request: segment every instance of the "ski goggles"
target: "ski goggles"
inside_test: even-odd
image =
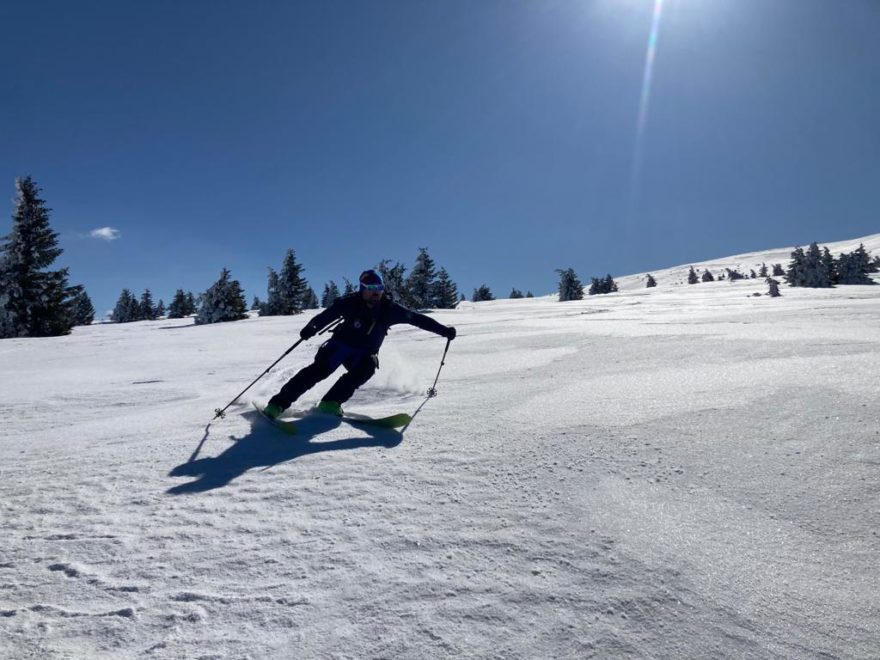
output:
[[[384,288],[384,284],[360,284],[362,290],[366,290],[372,292],[383,292],[385,287]]]

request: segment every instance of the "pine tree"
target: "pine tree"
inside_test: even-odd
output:
[[[474,289],[472,300],[472,302],[491,301],[496,299],[487,285],[484,284],[479,287]]]
[[[220,277],[201,297],[201,304],[195,321],[197,325],[239,320],[247,318],[245,297],[239,282],[230,278],[230,272],[227,268],[223,268]]]
[[[140,320],[140,306],[137,299],[128,288],[124,288],[117,301],[111,316],[111,320],[117,323],[128,323]]]
[[[261,315],[291,315],[301,313],[310,299],[308,282],[302,277],[303,267],[296,262],[295,253],[292,249],[288,249],[285,255],[280,273],[276,273],[273,269],[269,268],[267,304],[261,309]]]
[[[559,274],[558,293],[558,300],[561,302],[583,299],[583,285],[576,274],[573,268],[559,269],[555,270]]]
[[[456,285],[451,279],[445,268],[441,268],[437,275],[434,290],[435,304],[437,309],[451,309],[455,308],[459,301],[459,293]]]
[[[258,296],[254,296],[253,299],[251,306],[251,310],[255,311],[259,311],[263,304],[261,300],[260,300]]]
[[[781,296],[779,289],[779,283],[776,279],[768,278],[766,280],[769,286],[768,295],[772,297],[777,297]]]
[[[156,318],[160,318],[166,316],[166,309],[164,301],[160,299],[156,307]]]
[[[0,337],[45,337],[69,334],[74,322],[73,304],[79,288],[67,286],[68,268],[55,271],[46,271],[63,251],[58,246],[58,234],[51,229],[49,222],[49,210],[40,196],[41,190],[30,176],[15,180],[17,189],[11,233],[0,242]]]
[[[750,279],[755,279],[758,277],[756,272],[754,269],[750,269]]]
[[[791,254],[791,261],[784,275],[789,286],[796,287],[805,286],[805,266],[806,256],[802,247],[796,247]],[[775,266],[774,268],[774,276],[776,273]]]
[[[728,281],[734,281],[738,280],[745,279],[745,276],[741,274],[738,270],[726,268],[727,276]]]
[[[707,268],[703,273],[701,277],[701,281],[704,282],[712,282],[716,281],[710,270]]]
[[[168,318],[171,319],[182,318],[188,314],[187,308],[188,306],[187,296],[182,289],[177,289],[168,310]]]
[[[407,284],[408,278],[405,278],[406,268],[402,263],[396,262],[393,267],[390,260],[384,259],[376,266],[376,270],[382,277],[386,293],[390,294],[393,298],[406,307],[414,307],[415,303],[412,298],[408,289]]]
[[[321,306],[325,308],[329,308],[340,295],[338,287],[334,281],[330,281],[325,285],[321,300]]]
[[[863,244],[860,244],[859,248],[851,254],[841,253],[838,258],[836,265],[836,270],[840,284],[855,284],[859,285],[870,284],[875,284],[870,275],[872,265],[870,256],[865,249]]]
[[[693,266],[691,266],[688,275],[688,284],[695,284],[700,281],[695,271]]]
[[[436,308],[435,304],[434,288],[436,276],[435,263],[428,253],[426,248],[419,248],[419,253],[416,259],[416,263],[406,281],[406,286],[412,307],[416,309]]]
[[[782,267],[782,265],[777,263],[778,264],[773,264],[772,269],[772,277],[785,277],[786,274]]]
[[[313,288],[309,287],[306,296],[304,300],[304,309],[311,310],[319,308],[319,303],[317,295]]]
[[[821,252],[816,242],[813,242],[807,250],[803,267],[804,278],[804,282],[802,286],[813,288],[826,288],[832,286],[831,278],[823,265]]]
[[[654,277],[650,274],[648,274],[647,277],[647,281],[646,288],[653,288],[657,286],[657,283]]]
[[[197,305],[196,300],[192,292],[187,292],[185,300],[186,303],[185,308],[185,313],[187,316],[191,315],[196,314],[197,310]]]
[[[825,246],[822,251],[821,260],[822,267],[828,279],[832,285],[838,283],[839,279],[837,271],[837,266],[835,260],[827,246]]]
[[[73,305],[72,309],[73,317],[73,324],[77,326],[82,325],[89,325],[94,321],[95,311],[91,299],[81,286],[73,301]]]
[[[606,294],[619,291],[617,285],[609,273],[605,278],[591,278],[591,286],[589,291],[589,295]]]
[[[524,296],[522,292],[514,287],[514,289],[513,287],[509,296],[510,299],[520,299],[524,298]]]
[[[761,267],[758,273],[759,278],[763,279],[767,279],[768,277],[768,271],[767,267],[765,263],[762,263]]]
[[[357,289],[349,279],[343,276],[344,284],[342,296],[346,296],[356,292]],[[387,286],[386,289],[387,292]]]
[[[260,316],[272,316],[281,314],[282,304],[282,296],[279,275],[273,268],[268,267],[267,299],[258,312]]]
[[[531,291],[527,291],[526,296],[526,298],[534,298],[534,296],[532,292]]]
[[[138,320],[155,320],[157,315],[155,306],[153,302],[152,295],[149,289],[146,289],[141,297],[139,305],[139,311]]]

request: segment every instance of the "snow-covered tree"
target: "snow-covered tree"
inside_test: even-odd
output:
[[[863,244],[860,244],[859,248],[850,254],[845,253],[841,253],[838,258],[836,264],[836,271],[838,275],[838,279],[841,284],[874,284],[873,280],[870,276],[872,265],[870,256],[865,249]]]
[[[230,271],[224,267],[219,278],[200,298],[201,304],[195,320],[197,325],[239,320],[247,318],[245,297],[239,282],[230,278]]]
[[[426,248],[420,248],[415,264],[406,280],[406,288],[409,294],[410,301],[414,309],[420,309],[435,308],[434,289],[436,274],[436,267]]]
[[[260,311],[260,315],[291,315],[301,313],[309,299],[309,287],[307,281],[302,277],[303,267],[296,262],[295,253],[292,249],[288,249],[285,255],[280,273],[276,273],[273,269],[269,267],[267,301]]]
[[[438,273],[434,286],[434,292],[435,304],[437,309],[453,309],[459,303],[459,293],[456,285],[451,279],[446,269],[441,267]]]
[[[520,299],[524,298],[524,296],[522,292],[514,287],[514,289],[513,287],[509,296],[510,299]]]
[[[699,283],[699,279],[693,266],[691,266],[688,275],[688,284],[694,284]]]
[[[750,279],[756,279],[758,276],[755,270],[754,269],[750,269]]]
[[[769,286],[768,295],[772,297],[777,297],[781,296],[779,289],[779,283],[776,279],[768,278],[766,280]]]
[[[647,279],[646,288],[653,288],[657,286],[657,283],[655,279],[652,274],[648,274]]]
[[[495,299],[490,289],[487,285],[483,284],[473,290],[472,302],[491,301]]]
[[[837,284],[839,280],[837,269],[837,265],[833,256],[827,246],[822,248],[821,261],[822,267],[828,279],[832,285]]]
[[[735,269],[726,268],[727,278],[730,281],[734,281],[738,280],[745,279],[745,276],[737,270]]]
[[[160,299],[156,307],[156,318],[160,318],[165,316],[167,312],[166,307],[164,301]]]
[[[17,195],[14,204],[11,232],[0,241],[0,331],[0,337],[43,337],[69,334],[74,323],[73,304],[78,288],[67,286],[68,269],[47,270],[62,252],[58,245],[58,234],[51,229],[49,222],[49,210],[40,196],[41,190],[30,176],[16,180]]]
[[[703,273],[701,276],[701,281],[704,282],[712,282],[716,281],[710,270],[707,268]]]
[[[759,278],[764,279],[768,278],[768,271],[767,267],[765,263],[762,263],[758,275]]]
[[[803,248],[798,246],[791,254],[791,260],[784,276],[788,284],[793,287],[805,286],[805,268],[806,256]],[[774,275],[776,274],[774,267]]]
[[[406,267],[402,263],[397,262],[392,266],[390,260],[384,258],[375,268],[382,278],[385,288],[386,293],[390,294],[397,301],[407,307],[413,307],[415,304],[408,290],[407,285],[408,278],[405,277]]]
[[[556,269],[559,276],[558,291],[558,298],[559,302],[584,299],[583,284],[579,279],[573,268]]]
[[[822,260],[822,254],[817,244],[813,242],[805,253],[800,247],[792,253],[792,261],[786,274],[786,278],[791,286],[797,286],[815,288],[826,288],[832,286],[832,280]]]
[[[778,264],[773,264],[772,269],[772,277],[785,277],[786,274],[782,267],[782,265],[777,263]]]
[[[331,281],[325,285],[321,300],[321,307],[328,308],[340,295],[339,289],[335,282]]]
[[[606,294],[617,292],[618,288],[611,275],[609,274],[604,278],[591,278],[591,286],[589,290],[589,295]]]

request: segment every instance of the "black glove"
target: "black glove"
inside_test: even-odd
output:
[[[305,325],[300,332],[300,336],[302,340],[308,340],[316,334],[316,329],[310,325]]]
[[[456,335],[456,330],[455,328],[451,326],[447,326],[444,335],[447,339],[451,340],[455,339]]]

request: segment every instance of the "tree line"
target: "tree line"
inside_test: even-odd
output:
[[[68,284],[68,269],[48,270],[63,251],[49,223],[49,211],[38,186],[30,176],[17,179],[11,233],[0,240],[0,338],[67,335],[73,326],[93,323],[95,310],[83,286]],[[880,257],[872,257],[862,244],[851,253],[841,253],[835,258],[828,249],[813,242],[807,250],[797,246],[786,269],[773,263],[771,277],[765,263],[747,275],[729,267],[717,275],[719,280],[764,279],[770,285],[770,295],[779,295],[777,277],[783,277],[791,287],[828,287],[851,284],[874,284],[870,274],[880,271]],[[246,319],[248,310],[241,285],[224,266],[218,280],[198,296],[178,288],[168,308],[162,299],[155,303],[149,288],[138,298],[128,289],[123,289],[110,317],[114,322],[125,322],[194,316],[197,324]],[[382,276],[388,294],[410,309],[449,309],[466,299],[444,267],[438,267],[426,248],[420,248],[411,271],[402,262],[384,259],[374,267]],[[250,308],[263,316],[290,315],[332,304],[339,296],[357,291],[351,281],[344,277],[342,290],[335,281],[325,282],[320,300],[304,276],[304,270],[293,249],[287,249],[278,272],[268,267],[266,301],[255,297]],[[582,300],[585,288],[573,268],[559,269],[558,300]],[[592,277],[588,295],[608,294],[619,290],[612,276]],[[714,281],[716,277],[707,268],[701,275],[691,266],[687,279],[689,284]],[[470,300],[477,302],[496,299],[486,284],[475,288]],[[509,298],[534,297],[513,287]],[[657,287],[657,280],[648,273],[646,287]]]

